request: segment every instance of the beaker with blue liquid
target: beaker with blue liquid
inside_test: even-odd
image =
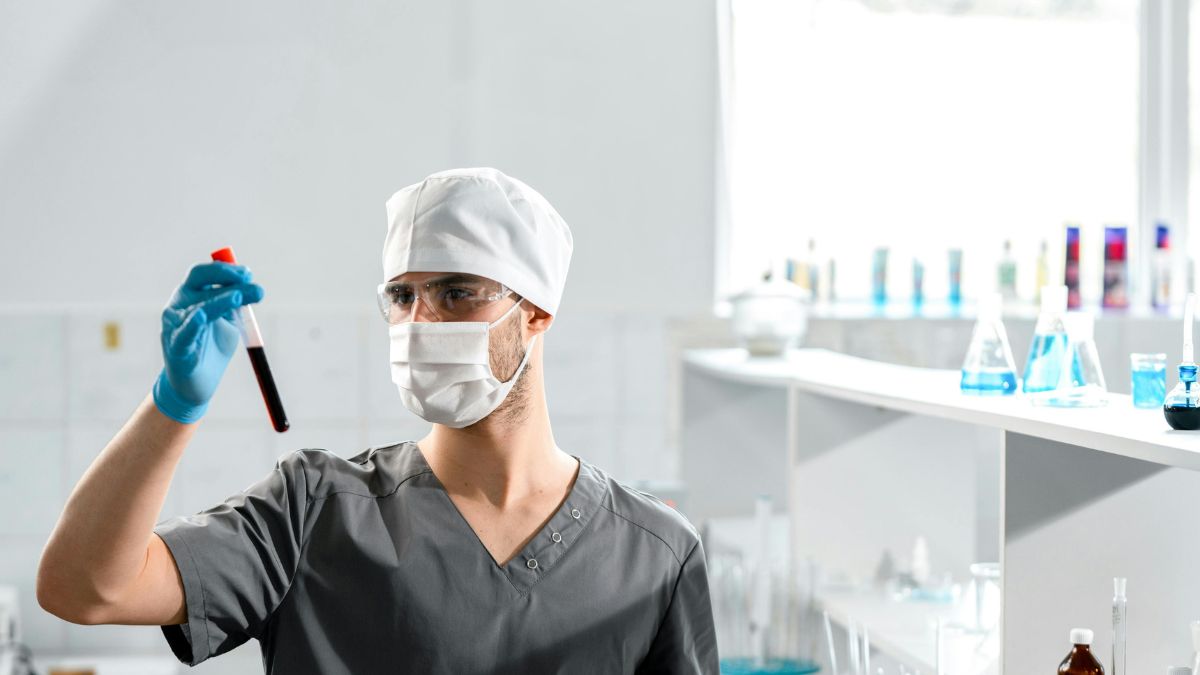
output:
[[[1130,357],[1131,365],[1131,390],[1134,407],[1156,409],[1161,406],[1166,396],[1166,353],[1132,353]]]

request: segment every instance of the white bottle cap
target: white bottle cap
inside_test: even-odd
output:
[[[1196,621],[1192,621],[1190,625],[1191,634],[1193,643],[1194,651],[1200,652],[1200,620]]]
[[[1094,638],[1094,633],[1092,630],[1084,628],[1075,628],[1070,631],[1070,639],[1072,644],[1079,645],[1090,645]]]
[[[1167,675],[1192,675],[1192,671],[1190,667],[1184,666],[1173,666],[1167,668]]]
[[[1127,578],[1121,577],[1114,577],[1114,597],[1122,599],[1126,599]]]

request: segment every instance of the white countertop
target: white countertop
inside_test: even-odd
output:
[[[1171,466],[1200,470],[1200,432],[1175,431],[1168,427],[1160,409],[1136,409],[1127,395],[1111,394],[1109,405],[1097,408],[1058,408],[1033,406],[1023,396],[987,397],[964,395],[959,390],[960,372],[887,364],[820,349],[794,349],[784,357],[751,358],[744,349],[715,349],[685,351],[684,362],[691,368],[742,384],[795,388],[836,398],[906,412],[977,424]]]

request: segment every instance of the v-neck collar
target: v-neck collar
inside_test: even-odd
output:
[[[548,573],[584,531],[587,524],[601,507],[601,500],[608,487],[592,464],[575,455],[570,455],[578,461],[577,475],[571,488],[560,506],[539,532],[514,556],[503,565],[498,563],[454,502],[415,442],[412,447],[416,461],[433,482],[449,507],[459,518],[468,533],[475,539],[479,551],[493,567],[504,574],[519,593],[525,595],[544,576]]]

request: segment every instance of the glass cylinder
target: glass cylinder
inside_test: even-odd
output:
[[[1162,406],[1166,393],[1166,355],[1162,353],[1132,353],[1130,357],[1131,363],[1131,390],[1134,405],[1139,408],[1158,408]]]

